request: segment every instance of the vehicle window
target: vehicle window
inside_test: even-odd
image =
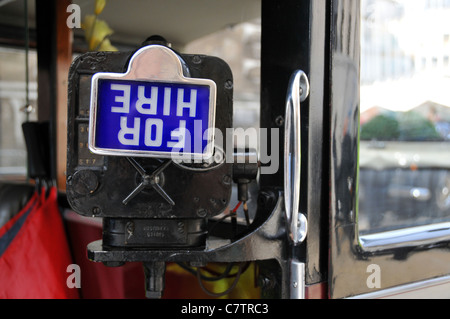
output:
[[[234,127],[246,130],[259,128],[260,96],[260,81],[261,65],[260,61],[261,47],[261,19],[258,18],[251,21],[239,23],[235,25],[231,25],[219,31],[191,42],[187,44],[184,51],[187,53],[199,53],[219,57],[228,63],[233,73],[234,87],[234,99],[233,103],[234,111]],[[247,139],[243,136],[239,136],[235,142],[236,146],[244,148],[252,148],[257,150],[258,144],[255,139]],[[236,132],[237,135],[241,132]]]
[[[359,197],[359,235],[364,235],[448,222],[450,218],[450,96],[448,89],[450,85],[450,66],[449,62],[450,48],[450,2],[443,0],[399,0],[395,1],[375,0],[362,0],[361,53],[361,97]]]
[[[37,121],[37,55],[35,51],[29,51],[29,100],[34,109],[27,115],[25,108],[26,104],[26,95],[25,50],[13,49],[4,47],[0,47],[0,179],[12,179],[16,180],[25,178],[27,171],[27,154],[22,129],[22,123],[28,120],[33,121]]]

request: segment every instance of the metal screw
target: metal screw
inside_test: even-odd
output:
[[[71,184],[74,190],[77,194],[85,196],[94,193],[97,189],[99,185],[98,179],[96,174],[89,170],[80,170],[82,171],[77,171],[74,175],[71,180]]]
[[[232,180],[230,176],[229,175],[225,175],[223,178],[222,182],[223,184],[228,186],[229,185],[230,185]]]
[[[184,224],[183,222],[179,222],[177,225],[178,227],[178,231],[180,234],[184,234],[185,230],[184,229]]]
[[[217,200],[213,198],[210,198],[210,203],[211,203],[213,207],[217,207],[218,205]]]
[[[306,239],[308,231],[308,221],[305,215],[300,213],[299,213],[298,217],[297,226],[297,243],[302,243]]]
[[[231,90],[229,89],[233,89],[233,82],[231,80],[227,80],[225,83],[225,88]]]
[[[285,122],[284,117],[280,115],[281,116],[279,116],[275,119],[275,123],[278,127],[282,127],[283,126]]]
[[[192,58],[192,62],[195,64],[200,64],[202,62],[202,58],[201,60],[200,56],[197,55]]]
[[[133,235],[135,227],[133,222],[128,222],[126,225],[126,230],[128,234],[128,239]]]
[[[270,279],[266,277],[265,277],[261,279],[261,286],[265,288],[266,287],[270,286]]]
[[[270,275],[263,275],[265,276],[260,276],[258,279],[258,285],[263,288],[266,289],[273,289],[276,281],[274,277]]]
[[[28,104],[24,106],[19,110],[27,114],[29,114],[33,112],[34,111],[34,107],[32,105]]]
[[[204,209],[199,209],[197,212],[197,216],[201,218],[205,218],[207,215],[207,211]]]

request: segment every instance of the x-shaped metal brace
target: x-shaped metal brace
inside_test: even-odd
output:
[[[138,172],[142,178],[142,182],[123,200],[123,204],[126,205],[141,192],[146,188],[150,186],[162,197],[172,206],[175,206],[175,203],[170,197],[158,183],[159,179],[159,175],[172,163],[171,159],[163,163],[158,167],[149,175],[142,166],[133,158],[127,156],[127,159],[130,163]]]

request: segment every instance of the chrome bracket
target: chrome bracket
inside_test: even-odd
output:
[[[296,300],[300,300],[305,299],[305,264],[292,259],[290,266],[290,299]]]

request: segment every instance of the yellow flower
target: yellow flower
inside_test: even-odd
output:
[[[106,0],[96,0],[95,3],[95,12],[94,10],[95,15],[98,15],[103,11],[106,4]]]
[[[98,49],[98,51],[112,51],[114,52],[119,50],[114,46],[113,46],[108,38],[105,38],[100,45]]]
[[[117,49],[111,45],[108,37],[113,34],[113,31],[108,25],[105,21],[99,19],[94,15],[86,15],[84,20],[82,24],[82,27],[85,32],[85,38],[88,43],[90,51],[117,51]]]

